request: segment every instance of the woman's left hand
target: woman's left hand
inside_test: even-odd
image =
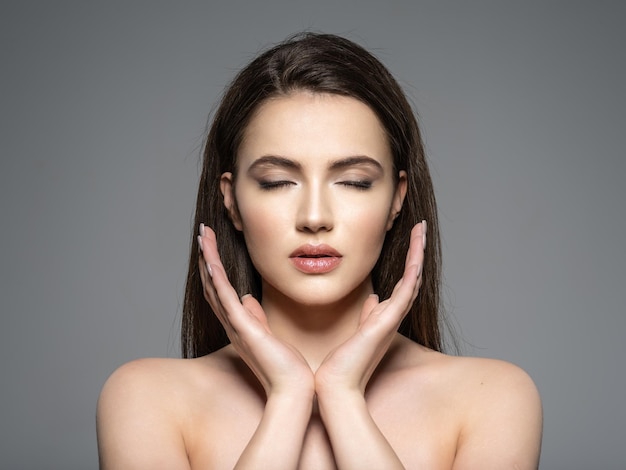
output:
[[[380,303],[375,293],[367,299],[362,307],[359,325],[354,335],[327,356],[315,373],[315,385],[318,398],[323,399],[325,391],[336,396],[342,391],[355,392],[363,394],[371,376],[388,349],[402,320],[406,316],[417,296],[422,282],[422,269],[426,239],[426,221],[416,224],[411,233],[410,242],[403,275],[394,288],[391,296]]]
[[[379,303],[377,296],[372,295],[364,302],[358,327],[354,335],[327,356],[315,373],[315,388],[320,414],[333,448],[334,457],[338,468],[373,468],[400,469],[404,466],[370,414],[365,398],[365,389],[374,371],[386,353],[394,338],[398,327],[416,299],[422,280],[422,268],[427,224],[423,222],[413,227],[403,275],[394,288],[391,297]]]

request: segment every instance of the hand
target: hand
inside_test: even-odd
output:
[[[201,224],[198,239],[201,252],[199,266],[205,297],[223,326],[234,348],[254,373],[264,388],[267,396],[285,393],[295,393],[301,395],[303,391],[313,394],[314,388],[314,376],[303,356],[294,348],[274,336],[269,326],[266,315],[258,301],[250,295],[245,295],[240,299],[228,279],[218,254],[215,232]]]
[[[327,356],[315,373],[315,387],[319,397],[325,393],[338,394],[342,389],[363,394],[371,376],[388,349],[402,320],[410,309],[418,294],[422,279],[422,268],[426,238],[426,222],[424,221],[412,228],[403,277],[399,280],[389,298],[379,303],[378,298],[374,293],[363,304],[358,328],[354,335]]]

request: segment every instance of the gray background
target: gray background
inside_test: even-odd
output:
[[[107,376],[120,364],[141,356],[178,356],[178,328],[199,155],[208,114],[232,74],[262,48],[304,28],[344,34],[374,51],[401,81],[420,112],[440,206],[445,256],[446,302],[466,354],[501,358],[522,365],[536,381],[544,400],[545,424],[542,469],[625,468],[624,343],[625,239],[624,176],[626,8],[622,2],[534,1],[358,1],[338,3],[318,0],[303,2],[100,2],[1,2],[0,7],[0,82],[1,333],[0,464],[2,468],[84,469],[97,467],[94,415],[98,393]]]

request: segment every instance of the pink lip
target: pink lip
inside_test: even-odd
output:
[[[299,271],[309,274],[321,274],[329,272],[335,269],[342,262],[342,255],[330,246],[321,244],[323,245],[303,245],[290,254],[290,260]]]

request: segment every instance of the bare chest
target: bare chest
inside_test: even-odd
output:
[[[368,407],[375,422],[406,468],[450,468],[455,455],[459,426],[454,410],[428,398],[405,400],[402,391],[390,394],[374,394],[368,398]],[[191,437],[186,440],[192,468],[232,469],[257,428],[263,412],[263,402],[256,397],[237,396],[218,407],[212,407],[198,414],[189,424],[186,434]],[[308,424],[302,446],[299,468],[320,470],[336,468],[331,443],[319,415],[314,413]],[[280,454],[281,442],[276,442]]]

